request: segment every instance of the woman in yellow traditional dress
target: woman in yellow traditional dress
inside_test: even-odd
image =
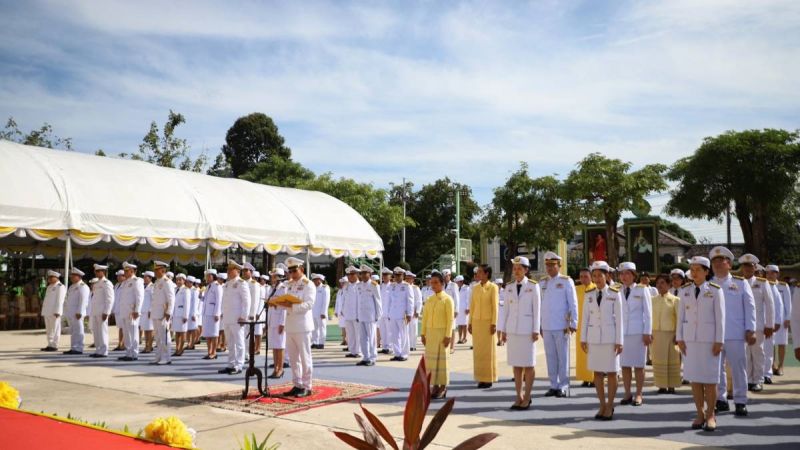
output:
[[[474,377],[479,389],[490,388],[498,379],[498,372],[496,352],[497,340],[497,324],[499,312],[499,287],[491,281],[492,273],[491,267],[483,263],[478,269],[475,276],[479,283],[472,287],[469,310],[468,329],[473,341],[473,357]]]
[[[676,346],[675,336],[676,332],[679,303],[679,298],[670,292],[670,280],[668,275],[662,274],[657,277],[656,282],[657,295],[652,298],[653,318],[653,334],[654,338],[652,346],[653,371],[655,383],[659,394],[675,393],[675,388],[681,386],[681,364],[680,353]]]
[[[576,334],[576,341],[579,345],[576,345],[576,378],[582,382],[582,387],[594,387],[594,373],[588,369],[587,360],[587,354],[580,345],[582,336],[581,327],[578,327]],[[578,302],[578,310],[579,322],[580,324],[583,316],[584,295],[587,291],[597,287],[591,280],[591,273],[588,268],[581,269],[579,276],[580,284],[576,286],[576,291]]]
[[[442,399],[446,397],[447,387],[449,383],[449,354],[448,347],[450,343],[452,326],[454,318],[454,303],[452,298],[444,292],[444,279],[441,273],[434,271],[431,275],[430,286],[434,293],[426,300],[421,319],[422,326],[421,331],[422,342],[425,347],[425,359],[428,370],[431,374],[431,394],[433,399]]]

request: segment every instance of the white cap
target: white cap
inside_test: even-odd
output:
[[[464,281],[464,277],[461,275],[459,275],[454,278],[455,283],[456,282],[462,282]]]
[[[766,265],[765,268],[767,272],[780,272],[780,270],[778,266],[773,264],[768,264],[770,265]]]
[[[254,271],[253,270],[252,275],[255,278],[259,278],[260,276],[261,275],[259,271]]]
[[[240,270],[243,269],[243,265],[239,263],[232,259],[229,259],[228,262],[228,268],[235,268]]]
[[[228,276],[227,273],[223,273],[225,272],[218,274],[218,278],[222,280],[227,280]]]
[[[281,277],[285,276],[285,273],[283,268],[278,267],[276,268],[270,272],[270,275],[274,275],[281,276]]]
[[[594,261],[591,265],[589,269],[592,271],[596,270],[600,270],[606,272],[610,272],[611,268],[610,267],[606,261],[598,260],[600,261]]]
[[[393,270],[393,273],[396,274],[403,274],[405,273],[405,269],[401,268],[403,267],[396,266]]]
[[[172,271],[167,271],[169,272],[166,272],[165,276],[170,279],[173,279],[175,275]]]
[[[62,275],[58,272],[51,270],[46,271],[47,277],[55,277],[60,278],[61,276]]]
[[[359,269],[352,265],[350,265],[345,269],[345,273],[348,274],[357,273]]]
[[[99,280],[99,279],[95,277],[93,278],[88,282],[91,284],[98,282]]]
[[[343,277],[339,279],[339,283],[346,283],[348,281],[346,277]]]
[[[360,272],[365,272],[372,273],[375,271],[370,266],[363,264],[362,264],[359,269]]]
[[[415,274],[409,270],[405,271],[405,277],[407,277],[416,278],[416,274]]]
[[[183,273],[179,273],[174,277],[177,279],[182,279],[186,280],[187,278],[187,276]]]
[[[216,269],[211,268],[204,271],[204,275],[212,275],[217,276],[218,273]]]
[[[477,273],[479,268],[478,266],[475,266],[473,270],[473,273]]]
[[[734,256],[732,252],[727,248],[723,246],[717,246],[712,248],[709,254],[709,259],[713,259],[716,257],[724,257],[732,261],[734,260]]]
[[[690,264],[695,264],[703,266],[710,269],[711,267],[710,259],[705,257],[699,256],[695,256],[690,259]]]
[[[277,263],[276,267],[281,269],[285,271],[286,271],[288,267],[282,262],[278,263]]]
[[[186,277],[186,281],[192,283],[196,283],[197,281],[195,277],[190,275]]]
[[[530,267],[530,263],[528,258],[523,256],[517,256],[510,261],[513,264],[518,264],[529,268]]]
[[[126,262],[123,262],[122,265],[123,269],[137,269],[138,266],[134,264]]]
[[[754,255],[749,253],[746,253],[739,257],[738,262],[741,264],[752,264],[754,265],[759,263],[759,259]]]
[[[285,260],[286,267],[290,269],[294,267],[297,267],[304,266],[306,262],[301,259],[293,257],[290,257]]]
[[[756,271],[758,271],[765,272],[766,270],[764,266],[760,264],[756,264]]]
[[[157,267],[165,267],[165,268],[169,267],[169,264],[165,262],[157,260],[154,261],[154,266]]]
[[[381,270],[381,274],[387,274],[391,275],[393,273],[392,270],[387,267],[383,267]]]
[[[74,267],[70,270],[70,274],[78,275],[82,277],[83,275],[84,277],[85,273],[79,269],[75,267]]]
[[[106,265],[95,264],[94,263],[93,268],[95,271],[101,270],[99,271],[106,271],[108,270],[108,266]]]
[[[266,274],[261,274],[259,278],[264,280],[269,282],[270,276]]]
[[[431,279],[431,275],[429,274],[425,276],[426,281],[427,280]]]
[[[371,278],[373,281],[379,281],[379,279],[380,279],[378,275],[372,275]]]
[[[245,270],[249,270],[252,272],[256,271],[255,270],[255,267],[250,263],[249,262],[245,262],[242,266],[242,269]]]
[[[681,277],[681,278],[685,278],[686,276],[683,270],[682,270],[678,268],[675,268],[670,271],[670,276],[675,275],[677,275]]]
[[[684,273],[684,278],[690,278],[691,274],[691,271],[687,269]]]
[[[618,271],[624,271],[628,270],[629,271],[636,272],[636,267],[635,263],[631,262],[624,262],[619,265]]]
[[[144,273],[143,271],[143,276],[146,276],[151,278],[155,278],[155,275],[153,271],[145,271]]]
[[[451,275],[452,271],[449,269],[445,269],[441,271],[441,274],[444,276]]]
[[[503,283],[503,279],[502,278],[498,278],[494,280],[495,284],[501,284]]]
[[[549,251],[545,253],[544,257],[545,261],[555,260],[560,261],[563,259],[557,254],[551,251]]]
[[[123,270],[119,270],[116,272],[116,276],[122,276],[124,275],[124,271]]]
[[[322,281],[326,280],[325,279],[325,276],[321,274],[315,273],[316,274],[312,274],[311,279],[313,280],[318,279]]]

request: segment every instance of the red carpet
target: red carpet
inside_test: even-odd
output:
[[[107,431],[86,427],[23,411],[0,408],[0,448],[9,450],[23,449],[27,450],[48,449],[76,450],[143,449],[157,450],[170,448],[170,447],[141,440]]]

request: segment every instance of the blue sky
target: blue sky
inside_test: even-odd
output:
[[[194,149],[215,156],[231,123],[239,116],[259,110],[274,118],[297,160],[318,172],[330,172],[383,186],[405,177],[420,185],[446,175],[472,186],[480,203],[490,202],[493,189],[525,160],[535,175],[564,175],[586,154],[596,151],[641,165],[651,162],[669,163],[695,150],[703,138],[729,130],[770,127],[797,129],[800,105],[800,2],[789,0],[737,1],[733,0],[473,2],[295,2],[0,1],[0,117],[14,116],[24,130],[48,121],[60,135],[72,137],[77,150],[91,152],[101,147],[111,154],[135,151],[153,119],[162,124],[170,108],[186,115],[187,123],[180,131]],[[725,229],[709,223],[681,222],[702,237],[723,241]],[[653,199],[658,211],[666,196]]]

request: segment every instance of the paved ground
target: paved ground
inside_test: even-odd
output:
[[[80,417],[90,421],[103,420],[113,427],[139,429],[156,415],[175,414],[198,431],[198,446],[207,449],[237,448],[236,440],[251,432],[263,437],[271,428],[284,448],[344,448],[329,430],[358,431],[352,413],[358,409],[354,403],[336,404],[275,418],[269,418],[188,403],[180,399],[230,390],[242,386],[242,378],[216,374],[223,361],[202,361],[203,349],[178,359],[172,366],[147,366],[151,357],[146,355],[137,363],[119,363],[113,358],[102,360],[38,352],[44,341],[43,331],[0,332],[0,379],[11,383],[21,391],[26,409]],[[738,419],[729,414],[719,417],[719,430],[713,434],[688,430],[694,410],[687,387],[675,395],[654,395],[649,376],[644,406],[638,408],[617,406],[614,422],[597,422],[591,418],[597,410],[593,389],[574,388],[569,399],[545,398],[546,382],[545,358],[540,347],[533,409],[523,412],[508,411],[514,392],[503,348],[498,349],[502,380],[489,390],[476,390],[471,376],[472,358],[468,345],[459,345],[453,359],[452,384],[448,394],[457,399],[454,411],[435,441],[436,447],[447,448],[474,434],[493,430],[501,434],[488,448],[578,448],[620,446],[634,446],[638,448],[683,448],[697,445],[750,448],[796,448],[800,439],[800,368],[792,367],[763,393],[752,396],[749,418]],[[359,382],[396,388],[394,392],[366,399],[364,403],[384,420],[396,436],[402,436],[402,410],[408,387],[421,352],[417,352],[405,363],[382,361],[375,367],[354,367],[354,360],[344,358],[338,342],[330,342],[324,351],[315,351],[315,378]],[[431,414],[439,407],[433,403]],[[283,381],[289,381],[289,371]]]

